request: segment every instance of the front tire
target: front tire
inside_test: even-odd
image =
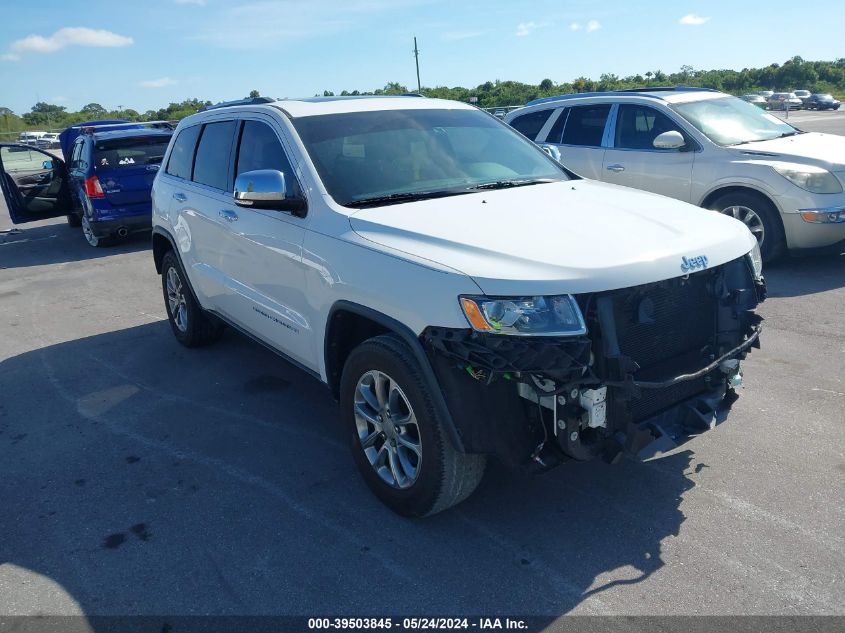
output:
[[[174,335],[178,341],[187,347],[200,347],[217,341],[222,335],[224,329],[222,324],[204,311],[196,301],[190,288],[186,276],[179,260],[173,251],[167,251],[162,260],[162,289],[169,322]]]
[[[777,211],[773,204],[763,196],[754,192],[738,191],[720,196],[711,203],[708,208],[732,217],[741,221],[748,227],[759,243],[763,262],[769,262],[774,261],[784,253],[786,244],[783,226]]]
[[[70,212],[72,213],[67,214],[66,219],[67,223],[70,227],[77,228],[81,226],[81,220],[78,214],[74,212]]]
[[[470,495],[482,479],[486,463],[486,456],[461,453],[454,447],[447,428],[437,413],[419,364],[410,349],[394,335],[382,335],[367,340],[352,351],[344,367],[340,389],[340,400],[344,422],[349,431],[353,458],[368,486],[383,503],[400,515],[411,517],[430,516],[457,504]]]

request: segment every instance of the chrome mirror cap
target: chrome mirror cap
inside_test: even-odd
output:
[[[281,172],[276,170],[255,170],[242,173],[236,177],[234,189],[234,197],[235,203],[241,206],[260,206],[284,201],[286,197],[285,175]]]

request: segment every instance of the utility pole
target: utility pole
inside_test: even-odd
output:
[[[419,51],[417,45],[417,39],[414,35],[414,51],[416,66],[416,70],[418,85],[418,93],[422,94],[421,93],[421,88],[419,68]]]

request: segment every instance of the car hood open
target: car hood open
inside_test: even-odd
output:
[[[361,210],[349,217],[352,229],[361,237],[390,250],[467,274],[488,295],[543,294],[601,291],[643,284],[685,275],[684,258],[706,257],[708,267],[716,266],[746,254],[754,246],[754,238],[744,225],[736,220],[679,201],[623,187],[581,180],[483,192]]]

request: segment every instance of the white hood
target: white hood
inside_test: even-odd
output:
[[[817,133],[804,133],[797,135],[765,141],[760,141],[737,146],[736,150],[746,154],[750,152],[760,152],[777,155],[779,159],[787,162],[791,159],[799,159],[798,162],[811,164],[823,167],[834,172],[840,172],[845,171],[845,136]]]
[[[684,275],[681,259],[705,256],[711,268],[749,253],[755,242],[747,228],[737,220],[678,201],[632,189],[584,180],[566,182],[535,185],[361,210],[350,216],[351,229],[364,238],[388,248],[462,272],[474,279],[486,295],[577,293],[617,289]]]

